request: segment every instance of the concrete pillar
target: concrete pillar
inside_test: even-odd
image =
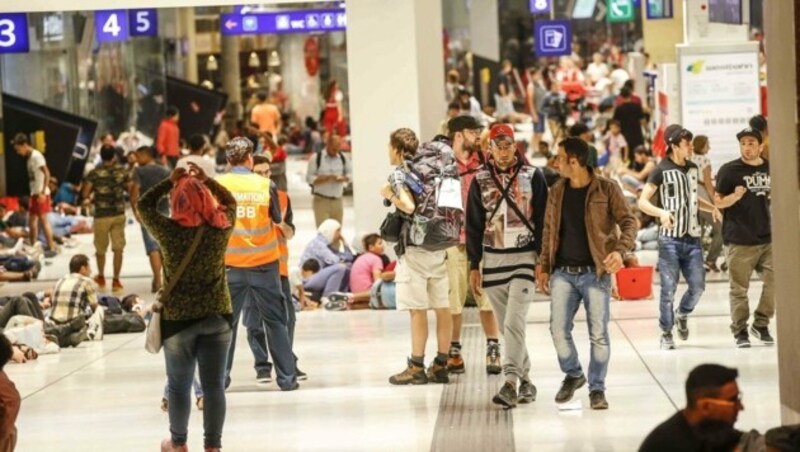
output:
[[[184,44],[185,55],[183,55],[185,80],[195,84],[199,83],[198,78],[198,67],[196,45],[195,43],[196,39],[195,13],[194,7],[178,8],[178,17],[181,39]]]
[[[673,2],[673,18],[669,19],[647,19],[645,5],[643,4],[641,8],[644,46],[645,51],[650,55],[650,61],[655,64],[672,63],[676,63],[676,57],[675,46],[684,42],[684,9],[680,2]]]
[[[800,150],[798,146],[798,103],[800,88],[798,84],[798,49],[800,45],[800,35],[796,35],[796,24],[800,23],[800,11],[796,2],[784,2],[780,8],[764,8],[764,24],[767,43],[769,125],[772,195],[773,260],[775,271],[775,295],[777,306],[777,338],[781,415],[783,424],[800,423],[800,335],[796,327],[800,324],[800,306],[797,302],[797,295],[800,291],[800,280],[797,276],[797,270],[800,266],[800,173],[798,165]]]
[[[355,228],[357,234],[376,231],[387,211],[382,207],[378,189],[386,182],[390,170],[387,148],[390,133],[397,128],[406,127],[413,129],[423,141],[432,139],[445,112],[441,0],[348,0],[347,5],[347,33],[348,49],[350,111],[353,151],[354,208],[357,220]],[[348,223],[354,218],[345,218]]]
[[[222,61],[220,66],[222,77],[223,91],[228,94],[228,103],[226,111],[226,118],[230,121],[235,121],[242,118],[243,111],[241,95],[241,79],[239,63],[239,36],[221,36],[222,49],[221,56]]]

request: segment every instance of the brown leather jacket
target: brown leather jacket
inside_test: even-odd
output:
[[[634,249],[637,230],[636,221],[617,183],[601,176],[593,176],[587,193],[586,208],[586,225],[590,250],[599,277],[605,274],[603,263],[608,254],[614,251],[624,254]],[[552,186],[548,197],[543,234],[543,243],[541,255],[541,263],[542,273],[552,274],[559,245],[559,236],[561,217],[561,210],[567,179],[561,179]]]

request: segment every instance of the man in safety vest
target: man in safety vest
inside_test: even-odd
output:
[[[256,310],[267,336],[267,341],[275,363],[278,387],[286,391],[298,389],[288,325],[289,321],[280,280],[280,254],[276,226],[282,222],[277,191],[271,188],[271,181],[252,172],[253,163],[253,143],[244,137],[232,139],[226,146],[226,158],[231,167],[230,172],[217,178],[218,182],[230,191],[237,201],[236,223],[228,246],[225,260],[229,290],[233,304],[234,316],[234,333],[228,355],[228,377],[235,349],[236,331],[243,307],[249,305]]]

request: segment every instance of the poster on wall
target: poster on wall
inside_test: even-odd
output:
[[[699,52],[693,53],[691,47],[686,47],[679,50],[679,69],[681,89],[681,109],[683,126],[697,135],[708,135],[711,148],[709,155],[714,173],[725,163],[740,157],[738,142],[735,137],[736,133],[747,126],[750,117],[760,113],[759,72],[758,56],[755,48],[751,51],[747,51],[707,54]]]

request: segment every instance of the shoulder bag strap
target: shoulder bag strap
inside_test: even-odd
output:
[[[162,292],[161,300],[165,300],[168,297],[175,285],[182,275],[195,253],[199,245],[200,240],[205,228],[201,225],[195,234],[194,238],[187,253],[183,258],[175,272],[167,283]]]
[[[528,219],[520,210],[516,203],[511,200],[508,194],[510,189],[514,182],[521,168],[521,166],[514,174],[505,188],[501,190],[501,199],[505,199],[507,206],[511,208],[525,225],[531,233],[535,233],[535,229]],[[502,187],[500,182],[496,177],[492,171],[489,171],[496,185],[500,188]],[[494,211],[490,220],[494,217],[502,201],[499,202]]]

